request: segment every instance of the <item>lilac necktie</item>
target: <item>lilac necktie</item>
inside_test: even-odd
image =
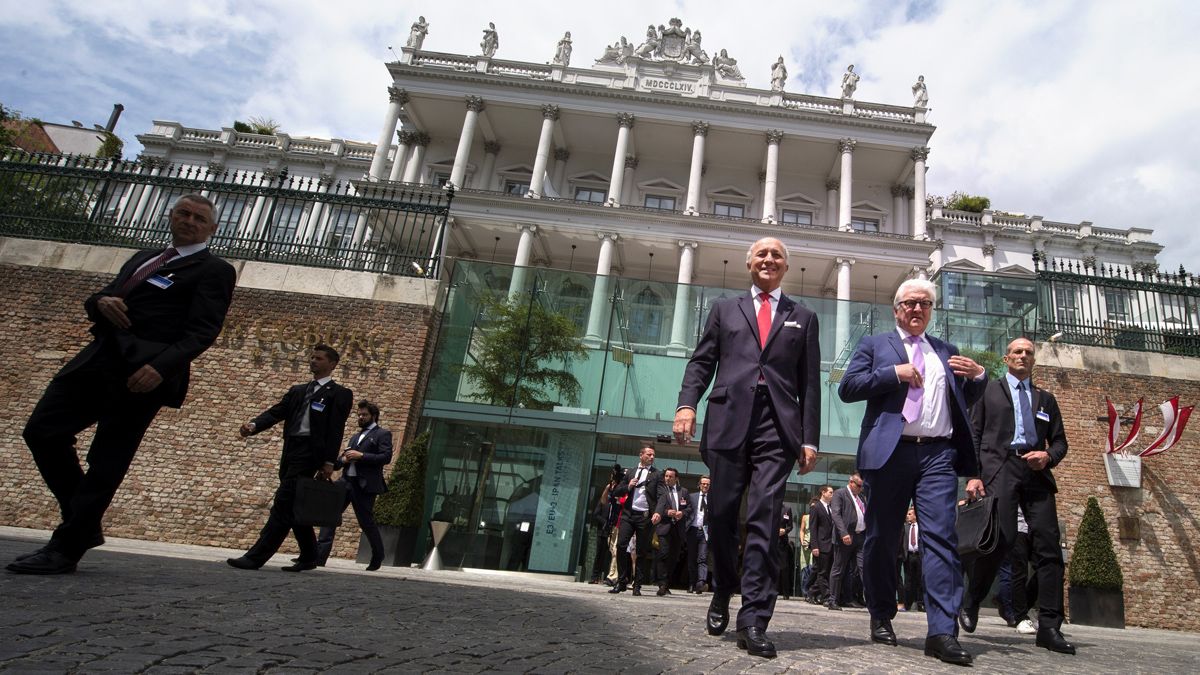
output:
[[[919,418],[922,406],[924,388],[910,385],[903,408],[903,418],[908,423],[912,423]],[[914,347],[911,365],[924,377],[925,372],[924,365],[924,359],[920,344],[922,336],[911,336],[907,339]]]

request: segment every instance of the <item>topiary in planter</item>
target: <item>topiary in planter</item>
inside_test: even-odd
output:
[[[1123,590],[1123,576],[1115,554],[1110,534],[1106,526],[1102,512],[1095,497],[1089,497],[1076,539],[1069,568],[1069,581],[1072,586],[1118,591]]]

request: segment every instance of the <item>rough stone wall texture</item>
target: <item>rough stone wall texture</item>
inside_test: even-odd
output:
[[[182,410],[164,408],[148,431],[130,471],[105,518],[105,532],[113,536],[235,548],[249,547],[265,522],[278,479],[277,468],[282,445],[282,424],[246,440],[237,435],[238,426],[278,400],[290,385],[309,379],[306,348],[321,340],[334,346],[343,356],[333,377],[354,390],[355,399],[373,399],[382,409],[382,425],[393,430],[397,452],[417,421],[436,313],[426,306],[243,288],[239,287],[219,341],[192,364],[192,383]],[[0,411],[0,457],[7,469],[0,478],[0,522],[15,527],[53,528],[58,522],[58,509],[31,460],[21,437],[22,427],[52,375],[89,340],[82,301],[109,280],[105,275],[40,267],[1,264],[0,283],[9,290],[0,342],[7,357],[0,360],[0,395],[7,403]],[[354,557],[360,531],[349,508],[334,548],[334,556]],[[77,445],[83,458],[91,439],[91,430],[81,434]],[[357,428],[353,414],[347,425],[346,443]],[[290,537],[283,552],[296,550]]]
[[[1180,442],[1166,453],[1142,461],[1142,488],[1109,487],[1103,457],[1108,421],[1096,419],[1106,415],[1106,395],[1127,416],[1138,399],[1144,397],[1143,429],[1134,446],[1141,451],[1161,432],[1163,420],[1157,405],[1178,394],[1183,406],[1200,403],[1200,382],[1193,379],[1174,379],[1101,368],[1059,368],[1046,365],[1055,361],[1043,350],[1034,376],[1039,385],[1055,394],[1062,410],[1070,449],[1066,458],[1054,471],[1059,490],[1057,505],[1069,551],[1073,546],[1088,496],[1095,496],[1105,516],[1123,574],[1127,625],[1194,631],[1200,630],[1200,616],[1187,608],[1200,606],[1200,489],[1200,432],[1196,420],[1190,423]],[[1136,517],[1140,536],[1129,540],[1120,539],[1118,517]],[[1122,426],[1122,439],[1131,426]]]

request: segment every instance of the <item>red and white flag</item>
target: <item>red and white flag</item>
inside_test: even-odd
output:
[[[1106,439],[1106,450],[1105,454],[1113,454],[1118,443],[1119,423],[1119,419],[1117,411],[1111,401],[1106,396],[1106,401],[1108,416],[1108,431]]]
[[[1118,443],[1119,435],[1119,416],[1111,401],[1106,398],[1108,410],[1108,421],[1109,427],[1106,448],[1106,454],[1112,454],[1124,451],[1137,438],[1141,428],[1143,399],[1139,399],[1134,408],[1134,419],[1131,431],[1125,441]]]
[[[1178,396],[1176,396],[1160,405],[1164,418],[1164,427],[1161,433],[1146,449],[1139,453],[1139,457],[1147,457],[1160,454],[1171,448],[1181,437],[1194,406],[1190,406],[1180,409],[1178,403]]]

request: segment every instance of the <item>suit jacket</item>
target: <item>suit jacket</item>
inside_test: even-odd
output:
[[[905,522],[903,525],[903,532],[898,551],[898,558],[902,560],[905,558],[908,552],[908,546],[912,524]],[[920,556],[923,552],[923,548],[920,541],[920,536],[921,528],[918,522],[918,538],[916,555]]]
[[[314,459],[329,463],[335,463],[342,447],[345,427],[352,405],[353,395],[351,390],[331,380],[314,393],[311,402],[323,404],[323,410],[310,409],[309,422],[310,432],[309,447]],[[311,381],[292,386],[279,402],[252,420],[256,434],[280,422],[284,422],[284,434],[287,438],[293,435],[292,425],[297,412],[305,405],[306,394]]]
[[[857,460],[859,470],[875,470],[884,466],[900,440],[904,424],[902,412],[909,385],[898,380],[894,366],[910,362],[898,332],[894,329],[882,334],[864,337],[852,357],[838,389],[839,397],[845,402],[868,401],[863,418]],[[947,399],[952,425],[951,443],[956,452],[954,466],[959,476],[977,476],[977,460],[968,408],[983,394],[987,379],[977,381],[955,376],[948,363],[948,357],[958,354],[957,347],[926,334],[926,338],[945,369],[948,392]]]
[[[834,528],[834,543],[840,543],[842,537],[848,534],[852,535],[857,531],[858,519],[858,511],[854,502],[854,496],[847,485],[834,491],[830,506]]]
[[[808,521],[810,529],[809,540],[809,548],[818,550],[823,554],[832,553],[834,540],[834,524],[832,516],[826,509],[824,504],[819,501],[816,505],[810,508]]]
[[[711,308],[704,332],[686,367],[677,406],[697,408],[701,397],[712,383],[700,445],[702,456],[706,449],[728,450],[740,447],[748,436],[755,390],[761,374],[765,381],[779,425],[782,443],[798,458],[803,458],[802,445],[820,446],[820,354],[818,321],[815,313],[781,294],[765,349],[761,348],[752,296],[748,293],[740,297],[718,300]]]
[[[1008,450],[1015,432],[1015,415],[1011,393],[1006,377],[989,382],[983,396],[972,409],[973,436],[978,450],[979,476],[987,487],[1014,451]],[[1044,470],[1030,471],[1028,486],[1057,493],[1056,483],[1051,471],[1067,454],[1068,446],[1060,410],[1054,395],[1033,385],[1030,394],[1031,407],[1035,417],[1036,442],[1032,444],[1034,450],[1046,451],[1051,459]],[[1038,413],[1045,413],[1049,420],[1037,419]]]
[[[781,510],[779,523],[776,528],[775,537],[781,539],[786,539],[787,535],[794,529],[795,524],[793,520],[793,511],[791,507],[785,504]],[[784,529],[785,533],[781,538],[777,533],[778,529]]]
[[[664,483],[659,486],[656,512],[660,515],[660,522],[656,527],[656,532],[660,537],[669,534],[674,530],[680,537],[686,532],[694,507],[687,489],[677,484],[676,490],[679,501],[679,510],[685,513],[677,522],[667,516],[667,510],[672,508],[670,488]]]
[[[391,461],[393,455],[392,432],[377,425],[358,438],[361,432],[354,433],[349,448],[363,453],[362,457],[353,462],[345,462],[343,452],[335,463],[335,469],[348,469],[352,464],[355,468],[356,476],[347,476],[344,470],[342,478],[348,481],[355,480],[360,488],[369,494],[381,494],[387,491],[382,469]]]
[[[649,473],[643,480],[647,503],[647,513],[653,513],[657,507],[662,474],[652,465],[649,469]],[[622,513],[633,511],[633,491],[629,486],[629,481],[636,476],[639,465],[627,470],[625,476],[612,491],[615,498],[627,497],[622,507]]]
[[[109,284],[85,301],[84,306],[92,325],[93,341],[77,354],[55,377],[63,377],[89,363],[102,362],[114,364],[124,378],[148,363],[162,376],[163,382],[150,393],[169,407],[180,408],[187,394],[190,378],[190,363],[212,345],[222,329],[236,283],[236,272],[230,264],[205,248],[191,255],[171,261],[160,268],[155,274],[167,278],[173,283],[164,289],[145,281],[138,284],[124,297],[131,326],[127,329],[115,328],[98,310],[98,300],[105,296],[118,296],[123,285],[142,264],[160,255],[164,249],[143,250],[133,255]]]

